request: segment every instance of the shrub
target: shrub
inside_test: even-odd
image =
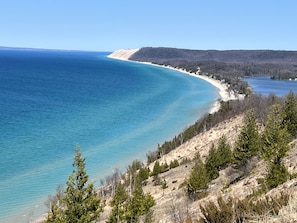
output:
[[[176,160],[171,161],[169,167],[171,169],[175,168],[179,166],[179,164],[178,160],[174,159]]]
[[[286,167],[281,164],[277,164],[271,163],[273,164],[270,164],[268,173],[265,179],[265,182],[266,186],[269,190],[276,187],[281,184],[282,184],[288,180],[290,176]]]
[[[277,215],[282,207],[288,205],[290,194],[287,192],[283,192],[274,196],[269,196],[263,197],[257,200],[253,200],[248,197],[244,198],[245,199],[235,201],[234,199],[229,197],[226,201],[221,197],[218,198],[216,202],[210,202],[205,205],[200,207],[202,215],[198,222],[201,223],[214,223],[219,222],[230,223],[234,223],[251,222],[248,220],[255,220],[264,219],[268,214],[273,215]]]

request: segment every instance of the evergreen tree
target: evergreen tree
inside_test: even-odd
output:
[[[281,160],[289,149],[290,135],[287,130],[286,126],[282,126],[283,118],[280,105],[275,105],[273,106],[272,106],[271,110],[268,115],[266,125],[261,137],[262,141],[262,149],[261,154],[263,158],[267,161],[271,163],[279,164]]]
[[[262,152],[262,156],[268,163],[268,173],[265,179],[266,188],[270,189],[275,187],[285,182],[289,177],[288,171],[285,166],[281,162],[286,153],[289,149],[290,134],[288,132],[285,126],[282,124],[283,120],[280,105],[274,105],[272,109],[268,115],[266,125],[262,135],[263,147]]]
[[[138,176],[139,179],[141,183],[142,182],[148,179],[149,175],[149,168],[143,167],[142,167],[139,169]]]
[[[176,160],[171,161],[169,167],[171,169],[175,168],[179,166],[179,164],[178,160],[174,159]]]
[[[186,179],[186,187],[187,193],[191,198],[195,199],[197,191],[199,190],[206,189],[208,184],[209,180],[206,169],[202,161],[199,152],[197,155],[195,164],[192,170],[188,179]]]
[[[292,137],[296,138],[297,134],[297,101],[293,91],[290,91],[286,98],[286,99],[284,107],[284,112],[283,123],[287,128],[288,132],[290,133]]]
[[[147,214],[150,210],[155,204],[155,202],[153,198],[150,194],[146,194],[144,193],[140,182],[138,180],[134,189],[132,193],[132,196],[127,204],[127,209],[125,213],[125,220],[128,222],[137,222],[140,216]]]
[[[286,182],[289,179],[290,175],[286,167],[283,165],[279,163],[270,163],[268,167],[268,173],[265,179],[265,181],[266,185],[269,190],[276,187],[281,184]]]
[[[210,180],[217,179],[215,178],[219,177],[218,165],[219,163],[219,155],[216,148],[214,144],[212,144],[211,149],[210,147],[209,153],[206,159],[205,163],[205,167]]]
[[[244,123],[240,133],[236,142],[235,143],[235,147],[233,153],[233,157],[234,155],[235,162],[238,166],[242,166],[246,164],[247,160],[249,159],[253,156],[257,155],[258,152],[260,147],[259,142],[259,134],[256,120],[253,109],[247,111],[244,118]]]
[[[162,171],[162,167],[159,162],[160,161],[156,161],[154,165],[153,170],[151,174],[153,176],[155,176],[161,173]]]
[[[67,183],[67,187],[64,193],[64,197],[56,204],[53,204],[49,214],[46,222],[52,222],[75,223],[90,223],[95,222],[99,217],[102,210],[100,203],[100,198],[94,191],[92,183],[87,184],[88,180],[88,176],[85,170],[85,158],[82,158],[81,150],[78,147],[75,152],[75,156],[73,166],[75,169],[69,177]]]
[[[124,187],[122,184],[118,184],[114,195],[110,204],[113,207],[111,212],[107,221],[107,223],[114,223],[123,221],[125,217],[125,207],[129,198],[127,192],[126,192]]]
[[[57,203],[51,203],[50,208],[50,210],[47,217],[45,221],[45,223],[66,223],[66,221],[64,219],[63,213],[60,208],[58,204],[59,203],[55,204]]]
[[[227,139],[225,135],[223,135],[219,140],[217,148],[217,151],[219,159],[218,164],[218,168],[221,169],[225,168],[230,162],[231,164],[232,157],[232,153],[230,144],[227,141]]]

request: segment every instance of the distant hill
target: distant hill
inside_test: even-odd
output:
[[[295,79],[297,76],[297,51],[258,50],[228,50],[224,51],[214,50],[192,50],[186,49],[145,47],[140,49],[131,56],[129,60],[144,62],[150,62],[161,65],[169,65],[171,66],[185,69],[190,72],[196,73],[198,70],[200,74],[203,74],[219,80],[224,80],[229,86],[229,88],[239,93],[245,94],[248,86],[246,82],[242,81],[242,77],[253,76],[269,76],[273,79]]]
[[[166,48],[162,47],[158,48],[149,47],[145,47],[136,52],[130,59],[138,61],[150,61],[158,63],[168,61],[166,62],[173,61],[212,61],[228,63],[262,63],[285,64],[297,64],[297,51],[287,51],[265,50],[227,50],[223,51],[215,50],[192,50],[186,49]]]

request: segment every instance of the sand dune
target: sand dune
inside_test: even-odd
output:
[[[114,52],[107,56],[110,58],[123,60],[127,60],[135,53],[140,49],[120,49],[122,50],[118,50]]]

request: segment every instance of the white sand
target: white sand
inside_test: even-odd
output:
[[[107,56],[110,58],[124,60],[129,60],[130,57],[140,49],[120,49],[122,50],[118,50],[114,52]]]
[[[218,80],[211,78],[207,76],[188,72],[182,69],[178,69],[170,66],[164,66],[158,65],[148,62],[138,62],[139,63],[149,64],[151,65],[158,66],[170,69],[176,70],[183,73],[199,78],[200,78],[208,82],[217,88],[218,88],[219,92],[220,99],[224,101],[239,99],[240,99],[244,96],[241,95],[236,95],[233,91],[229,91],[227,85]],[[129,61],[129,58],[135,53],[139,50],[139,48],[137,49],[122,49],[114,52],[107,56],[110,58]],[[220,104],[219,100],[214,103],[213,107],[210,111],[210,113],[213,113],[219,110],[220,106]],[[137,61],[131,61],[133,62],[137,62]]]

